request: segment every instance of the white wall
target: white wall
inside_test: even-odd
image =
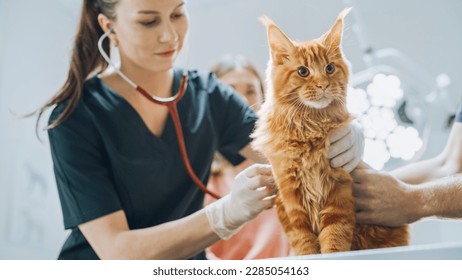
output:
[[[59,87],[65,79],[68,65],[68,55],[78,14],[78,5],[69,2],[70,6],[64,1],[1,0],[0,6],[0,124],[3,130],[0,145],[0,259],[7,258],[17,259],[28,258],[56,258],[65,236],[53,173],[46,133],[41,133],[45,143],[40,143],[35,136],[35,118],[22,119],[18,116],[31,112],[45,102]]]
[[[2,130],[0,144],[0,259],[51,259],[56,257],[65,236],[46,135],[42,133],[44,143],[38,143],[34,133],[35,119],[18,119],[13,113],[21,115],[39,107],[60,87],[66,77],[71,45],[78,18],[81,1],[67,0],[36,1],[32,0],[0,0],[0,126]],[[273,18],[289,36],[303,40],[320,36],[328,29],[343,6],[342,0],[227,0],[190,0],[188,4],[191,17],[190,52],[189,67],[205,70],[216,59],[226,53],[242,53],[252,58],[263,72],[268,55],[264,28],[257,19],[259,15],[266,14]],[[366,38],[377,49],[388,47],[397,48],[406,54],[432,76],[445,71],[452,79],[450,94],[457,97],[461,92],[460,65],[462,65],[462,38],[459,34],[462,26],[462,2],[457,0],[380,0],[373,1],[357,0],[354,9],[359,12],[366,27]],[[414,244],[459,240],[462,232],[459,222],[424,221],[413,226],[413,240]],[[357,39],[351,27],[354,18],[349,18],[350,26],[344,38],[344,51],[353,64],[353,71],[359,71],[365,67]],[[440,132],[433,140],[425,156],[437,153],[444,142],[447,131]]]
[[[188,3],[192,21],[191,34],[191,67],[206,68],[212,61],[227,52],[241,52],[253,58],[260,68],[264,69],[267,59],[267,46],[264,28],[257,18],[263,14],[270,16],[290,37],[304,40],[318,37],[330,27],[337,15],[345,5],[343,0],[283,0],[238,0],[228,1],[206,0],[193,0]],[[462,37],[457,35],[462,23],[460,15],[462,8],[462,2],[455,0],[391,0],[387,1],[383,0],[370,1],[366,0],[349,1],[354,4],[352,13],[347,18],[347,27],[344,40],[344,50],[347,56],[353,62],[355,71],[363,70],[363,65],[355,32],[351,28],[355,15],[359,15],[364,23],[363,30],[366,38],[374,48],[378,49],[391,47],[399,49],[435,76],[441,72],[446,72],[454,78],[451,90],[461,92],[462,80],[458,79],[460,62],[462,64],[462,55],[459,51],[462,47]]]

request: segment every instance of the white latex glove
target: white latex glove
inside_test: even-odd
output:
[[[328,159],[330,159],[331,166],[335,168],[342,167],[348,172],[350,172],[354,170],[361,160],[363,154],[364,148],[364,136],[361,128],[359,124],[354,121],[347,126],[337,129],[339,130],[334,131],[330,138],[330,147],[328,153]]]
[[[239,230],[242,225],[253,219],[262,211],[270,208],[274,206],[275,196],[277,189],[274,185],[274,181],[270,165],[255,164],[242,171],[236,176],[232,185],[230,194],[229,194],[215,202],[210,204],[205,207],[205,211],[210,225],[217,235],[222,239],[228,239]]]

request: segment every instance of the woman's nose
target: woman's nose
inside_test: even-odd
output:
[[[166,43],[170,42],[175,41],[178,39],[178,36],[172,24],[168,22],[168,23],[163,24],[159,40],[162,43]]]

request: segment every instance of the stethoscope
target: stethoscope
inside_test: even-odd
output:
[[[108,64],[115,70],[118,75],[147,99],[156,104],[167,106],[169,112],[173,120],[180,150],[183,162],[189,175],[195,184],[204,192],[219,200],[220,196],[207,189],[197,176],[191,166],[187,153],[185,145],[184,137],[180,121],[176,104],[180,101],[186,91],[188,79],[186,69],[183,69],[179,90],[174,96],[164,98],[149,94],[145,89],[135,83],[124,74],[114,64],[104,50],[102,45],[104,40],[114,31],[110,29],[102,35],[98,41],[98,48],[100,53]]]

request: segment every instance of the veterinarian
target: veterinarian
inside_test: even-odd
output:
[[[411,223],[425,217],[434,216],[446,218],[462,218],[462,107],[457,114],[445,148],[440,154],[433,158],[407,165],[388,173],[376,171],[365,166],[360,166],[352,173],[354,181],[353,192],[355,197],[357,213],[356,217],[358,223],[378,224],[388,226],[398,226]]]
[[[249,137],[257,116],[231,88],[220,83],[214,75],[202,75],[196,72],[173,68],[178,52],[182,49],[188,29],[188,16],[184,0],[85,0],[74,44],[68,77],[61,90],[38,111],[39,118],[46,109],[55,106],[49,120],[48,130],[55,175],[62,208],[65,228],[71,230],[58,259],[205,259],[204,249],[220,239],[228,239],[244,225],[264,210],[273,207],[275,191],[270,165],[252,165],[236,176],[229,194],[203,208],[204,192],[197,186],[207,184],[213,155],[218,150],[234,165],[247,158],[260,163],[265,161],[249,148]],[[352,169],[359,160],[362,148],[360,132],[349,127],[338,131],[332,136],[332,165]],[[120,54],[120,67],[106,69],[111,44]],[[180,147],[185,143],[186,157]]]

